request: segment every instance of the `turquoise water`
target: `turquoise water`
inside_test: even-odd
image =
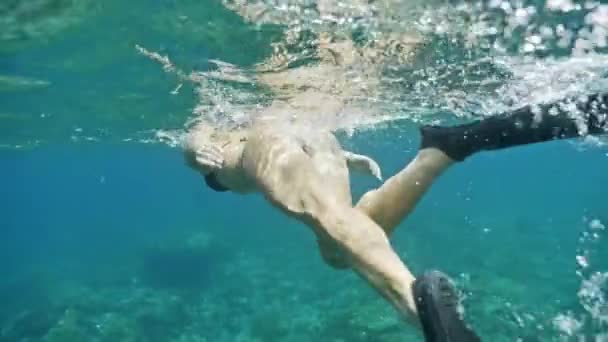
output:
[[[249,25],[214,1],[90,2],[51,1],[45,11],[64,20],[46,21],[32,15],[19,25],[29,29],[0,41],[0,75],[12,77],[0,87],[0,258],[0,341],[421,341],[415,329],[401,322],[388,304],[349,271],[334,271],[322,263],[312,235],[305,226],[282,216],[257,195],[214,194],[204,187],[201,179],[185,167],[179,150],[160,143],[141,143],[155,136],[153,130],[182,128],[196,100],[189,90],[170,95],[176,81],[133,50],[136,43],[168,54],[185,69],[204,68],[210,57],[247,67],[266,56],[279,27]],[[398,229],[392,244],[416,274],[433,267],[451,274],[463,291],[466,316],[485,341],[606,341],[608,332],[607,284],[600,279],[608,269],[608,232],[596,226],[608,223],[608,208],[605,186],[608,182],[608,150],[600,146],[562,141],[482,154],[450,169],[435,185],[413,213]],[[340,135],[341,142],[349,149],[375,157],[386,176],[395,173],[414,156],[419,139],[414,123],[403,119],[349,136]],[[378,184],[373,180],[355,175],[353,188],[357,196]],[[576,257],[584,255],[589,265],[583,269]],[[600,288],[589,293],[591,279]]]

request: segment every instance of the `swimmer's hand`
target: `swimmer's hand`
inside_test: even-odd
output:
[[[224,162],[223,151],[220,147],[213,145],[205,145],[195,150],[195,159],[197,168],[205,175],[218,171],[223,168]]]
[[[381,169],[377,163],[371,158],[367,156],[357,154],[350,152],[345,151],[344,155],[346,159],[348,167],[353,170],[358,172],[370,174],[379,180],[382,181]]]

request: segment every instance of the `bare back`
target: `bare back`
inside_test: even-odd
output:
[[[255,129],[250,135],[243,152],[243,168],[250,177],[256,180],[259,188],[271,191],[264,191],[271,202],[276,205],[278,200],[285,209],[292,214],[304,213],[309,209],[304,206],[300,195],[308,193],[312,182],[315,186],[331,189],[332,200],[343,205],[352,206],[352,199],[350,191],[349,174],[343,151],[337,139],[329,132],[315,130],[311,127],[273,127]]]

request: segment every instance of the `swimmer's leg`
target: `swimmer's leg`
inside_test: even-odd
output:
[[[375,221],[385,232],[389,237],[399,224],[413,209],[433,183],[454,161],[437,148],[423,148],[418,153],[416,157],[403,169],[395,175],[388,179],[377,189],[366,192],[355,206]]]
[[[243,166],[256,181],[268,200],[289,215],[296,218],[312,227],[320,242],[329,241],[339,247],[347,257],[351,267],[392,304],[401,315],[415,325],[421,324],[427,341],[442,342],[456,341],[463,342],[476,342],[480,340],[466,325],[458,314],[455,304],[457,300],[453,286],[440,272],[428,273],[416,280],[391,246],[382,228],[360,210],[352,207],[349,198],[338,195],[348,189],[348,172],[323,172],[329,165],[319,165],[318,160],[333,160],[329,159],[316,159],[307,154],[299,144],[284,140],[274,140],[264,141],[263,135],[256,135],[249,141],[243,156]],[[339,161],[330,165],[331,169],[347,169],[341,151],[334,151]]]
[[[419,151],[415,159],[400,172],[386,181],[380,188],[364,195],[357,205],[356,209],[364,213],[375,221],[389,235],[399,223],[412,209],[437,177],[454,162],[442,152],[434,148],[426,148]],[[457,310],[459,299],[453,284],[447,276],[438,271],[429,271],[413,282],[413,291],[416,302],[417,313],[422,326],[426,341],[441,342],[457,341],[462,342],[479,342],[480,338],[465,324]]]
[[[318,238],[317,242],[320,253],[325,263],[335,269],[339,270],[343,270],[350,269],[350,263],[336,243],[327,238]]]
[[[273,146],[267,146],[262,137],[253,137],[248,143],[243,162],[249,173],[256,181],[268,200],[289,215],[309,225],[321,241],[327,239],[338,246],[347,257],[352,268],[366,280],[397,309],[400,314],[414,324],[418,322],[412,289],[414,282],[413,276],[392,248],[382,229],[367,216],[334,194],[342,192],[341,186],[348,187],[348,173],[343,174],[345,179],[334,178],[323,175],[311,157],[298,146],[291,146],[283,141],[273,141]]]
[[[553,140],[579,137],[588,134],[594,135],[606,133],[608,126],[608,94],[594,94],[567,104],[554,103],[523,107],[515,111],[483,119],[469,124],[450,127],[426,126],[421,128],[421,146],[418,155],[407,167],[389,179],[379,188],[366,193],[356,206],[364,212],[383,228],[387,235],[391,234],[395,228],[410,212],[439,175],[456,161],[461,161],[478,151],[501,149],[516,146]]]

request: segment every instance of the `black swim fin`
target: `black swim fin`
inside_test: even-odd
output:
[[[485,118],[468,124],[450,127],[432,126],[421,126],[421,148],[434,147],[441,150],[454,160],[460,161],[477,152],[484,150],[493,150],[553,140],[579,137],[583,134],[597,135],[606,133],[608,126],[608,93],[590,95],[578,98],[533,106],[526,106],[513,111]],[[581,121],[577,122],[570,114],[574,110]]]
[[[426,342],[481,342],[481,339],[466,324],[458,312],[458,295],[452,283],[447,276],[438,271],[431,271],[416,279],[413,285],[413,291],[420,321],[421,321]]]

